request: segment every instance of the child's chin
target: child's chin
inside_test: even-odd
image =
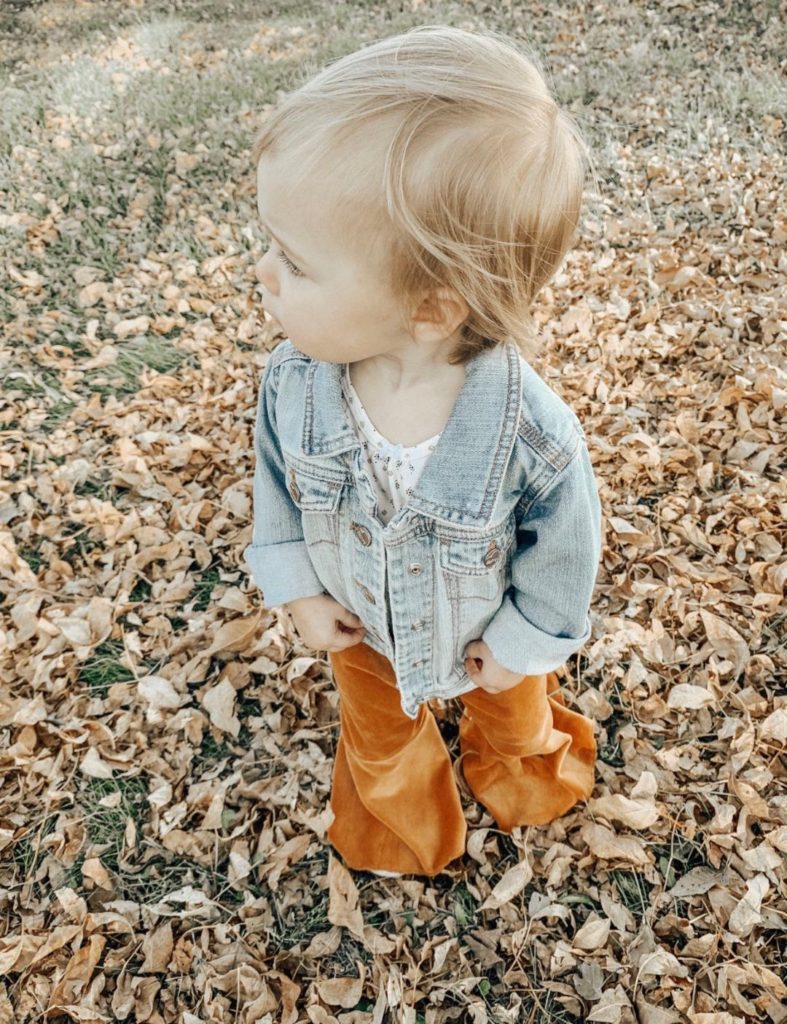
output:
[[[312,359],[322,360],[325,357],[319,352],[313,351],[309,345],[303,345],[289,335],[287,335],[288,339],[292,343],[293,347],[304,355]]]

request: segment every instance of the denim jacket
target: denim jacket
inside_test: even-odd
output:
[[[270,353],[260,385],[255,432],[254,512],[251,544],[242,552],[268,608],[326,592],[359,617],[367,630],[363,641],[389,659],[394,667],[404,714],[415,720],[420,703],[462,695],[476,686],[463,667],[466,644],[481,638],[501,665],[522,675],[543,673],[559,667],[590,638],[589,610],[601,549],[601,506],[582,428],[574,412],[523,359],[513,340],[481,353],[465,364],[465,380],[449,418],[406,504],[385,525],[377,517],[377,498],[362,461],[362,446],[342,405],[341,364],[306,357],[286,338]]]

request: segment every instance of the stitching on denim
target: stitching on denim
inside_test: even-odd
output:
[[[577,445],[570,457],[559,471],[554,472],[532,498],[529,503],[520,510],[520,506],[525,497],[520,498],[515,507],[518,522],[523,516],[528,514],[535,504],[544,498],[551,489],[556,486],[569,465],[573,465],[577,458],[581,448],[579,438]]]
[[[307,368],[306,383],[305,412],[303,424],[302,447],[302,451],[313,451],[313,414],[314,410],[313,401],[313,390],[312,381],[317,368],[317,362],[312,360]]]
[[[452,651],[457,651],[459,643],[459,622],[461,595],[459,591],[458,581],[455,576],[448,575],[444,575],[443,578],[446,584],[446,591],[448,595],[451,618],[452,634]]]
[[[338,486],[343,486],[351,481],[351,477],[345,466],[340,469],[335,468],[331,465],[320,465],[302,458],[286,449],[283,456],[286,464],[291,467],[302,477],[314,481],[331,483]]]
[[[547,435],[532,423],[524,418],[523,411],[518,430],[519,436],[542,458],[546,461],[558,472],[563,469],[574,453],[578,439],[575,432],[573,447],[559,444],[551,437]]]
[[[514,427],[514,406],[518,412],[521,408],[521,369],[518,352],[510,344],[505,348],[508,365],[508,386],[506,398],[506,408],[501,433],[498,439],[495,456],[480,511],[481,516],[488,517],[496,499],[501,477],[510,448],[504,454],[502,440],[510,436]]]

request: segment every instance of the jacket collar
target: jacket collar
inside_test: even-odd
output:
[[[428,516],[481,528],[490,522],[502,479],[512,451],[517,432],[521,403],[521,364],[515,343],[511,340],[475,355],[465,366],[466,377],[449,418],[406,506]],[[345,412],[341,384],[342,364],[312,359],[308,368],[301,447],[303,456],[334,456],[361,445]]]

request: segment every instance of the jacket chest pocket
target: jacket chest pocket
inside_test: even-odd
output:
[[[439,542],[439,561],[444,591],[449,609],[450,626],[453,644],[452,671],[463,672],[460,660],[462,650],[468,642],[480,636],[485,626],[499,608],[510,580],[510,553],[516,531],[513,517],[495,530],[485,531],[481,534],[467,531],[441,531]]]
[[[340,602],[345,594],[340,571],[339,503],[348,479],[346,472],[324,461],[307,462],[285,451],[284,456],[287,489],[292,500],[300,511],[303,534],[313,566],[325,589]]]
[[[515,523],[512,515],[504,524],[493,531],[486,531],[482,534],[471,534],[459,531],[454,534],[442,532],[439,539],[441,569],[463,585],[468,592],[476,592],[480,595],[487,595],[504,582],[509,564],[509,554],[515,531]]]
[[[291,498],[302,512],[313,512],[330,513],[336,511],[342,487],[346,481],[346,474],[327,466],[308,464],[285,452],[284,457],[286,472],[286,485]]]

